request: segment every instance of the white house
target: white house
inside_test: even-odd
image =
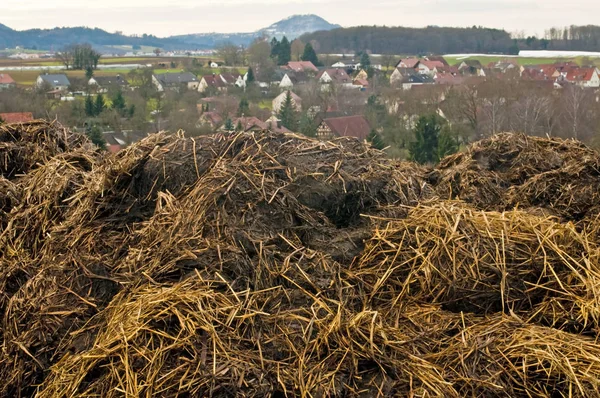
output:
[[[36,86],[39,88],[46,84],[50,86],[54,90],[67,91],[70,85],[70,82],[65,74],[45,74],[37,77]]]
[[[210,67],[213,68],[217,68],[220,66],[215,62],[214,61],[210,63]]]
[[[342,62],[338,62],[334,64],[330,67],[335,68],[344,68],[347,66]]]
[[[287,97],[288,91],[290,94],[292,103],[295,109],[300,113],[302,109],[302,99],[297,95],[293,92],[288,90],[283,92],[272,101],[272,109],[274,113],[278,113],[285,102]]]
[[[293,82],[287,73],[286,73],[279,84],[279,87],[283,89],[288,89],[293,88],[294,84]]]

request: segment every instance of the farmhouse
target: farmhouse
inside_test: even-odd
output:
[[[36,86],[41,89],[44,85],[48,85],[52,90],[63,91],[67,91],[71,84],[66,75],[62,74],[44,74],[37,77]]]
[[[217,91],[224,91],[227,89],[226,84],[222,78],[219,75],[213,74],[211,75],[206,75],[202,77],[199,83],[197,88],[198,92],[203,93],[210,89],[213,89]]]
[[[168,73],[153,75],[152,79],[153,83],[158,91],[162,92],[166,90],[171,90],[178,91],[183,88],[190,90],[198,90],[199,82],[196,76],[191,73],[187,72],[178,72],[176,73]]]
[[[16,83],[12,78],[10,75],[6,74],[0,73],[0,91],[6,90],[9,89],[16,87]]]
[[[120,75],[114,76],[94,76],[88,81],[88,85],[95,87],[98,92],[107,92],[111,88],[125,88],[129,85],[127,81]]]
[[[336,137],[354,137],[364,141],[370,133],[371,129],[366,119],[362,116],[345,116],[347,117],[325,118],[317,129],[317,137],[321,139],[330,139]]]

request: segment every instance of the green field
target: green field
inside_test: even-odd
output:
[[[584,57],[566,58],[536,58],[518,57],[496,56],[477,56],[465,58],[461,57],[451,57],[445,56],[445,58],[450,65],[454,65],[466,60],[478,60],[484,66],[492,62],[496,62],[504,60],[516,60],[519,64],[524,66],[531,65],[551,64],[557,62],[573,61],[581,65],[584,61]],[[600,65],[600,59],[592,59],[589,59],[587,63],[591,62],[596,65]]]

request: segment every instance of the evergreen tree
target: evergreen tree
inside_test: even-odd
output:
[[[86,69],[85,75],[87,80],[89,81],[93,76],[94,74],[94,69],[90,66],[89,65]]]
[[[0,116],[0,125],[4,124],[5,123],[4,119]]]
[[[94,117],[96,113],[95,112],[95,106],[91,96],[88,95],[86,98],[85,103],[85,113],[87,117]]]
[[[242,120],[238,120],[237,127],[236,125],[236,130],[237,132],[241,132],[243,131],[243,127],[241,121]]]
[[[243,98],[242,98],[239,104],[237,115],[238,117],[247,116],[248,116],[250,112],[249,103],[247,99]]]
[[[300,118],[299,122],[299,126],[298,128],[300,133],[306,136],[311,137],[315,137],[316,135],[318,126],[316,124],[314,119],[310,117],[306,112]]]
[[[278,113],[278,118],[281,120],[281,124],[288,129],[294,132],[296,132],[298,129],[297,113],[291,96],[291,93],[288,89],[285,101]]]
[[[249,67],[247,73],[247,82],[249,83],[253,83],[255,80],[255,78],[253,70],[251,67]]]
[[[119,90],[116,94],[114,98],[112,100],[112,107],[123,117],[125,116],[127,112],[125,99],[124,98],[122,92]]]
[[[307,43],[304,49],[304,51],[302,57],[301,56],[302,61],[308,61],[312,62],[315,66],[322,66],[314,49],[311,43]]]
[[[441,157],[448,155],[457,151],[458,147],[445,120],[435,114],[422,116],[418,120],[414,130],[415,140],[409,146],[409,153],[412,160],[422,164],[431,163],[439,161]]]
[[[373,129],[367,138],[367,142],[369,142],[373,148],[381,150],[383,150],[386,146],[383,140],[379,134]]]
[[[230,132],[234,130],[233,122],[232,121],[229,117],[228,119],[227,117],[224,127],[226,131]]]
[[[94,115],[97,116],[99,115],[105,110],[106,106],[103,95],[101,94],[99,94],[96,98],[96,100],[94,108]]]
[[[278,65],[287,65],[291,60],[291,44],[285,35],[279,44],[278,49]]]
[[[271,42],[271,58],[272,58],[276,61],[278,60],[280,51],[280,44],[278,40],[274,37]]]
[[[361,68],[368,70],[371,66],[371,61],[369,55],[365,52],[363,52],[360,59]]]
[[[438,162],[447,156],[456,153],[458,150],[458,143],[456,139],[453,135],[447,123],[442,130],[439,137],[438,142],[438,146],[436,156]]]
[[[88,137],[92,142],[93,143],[101,149],[104,150],[106,149],[106,142],[102,133],[99,127],[95,125],[89,124],[88,125],[85,132]]]

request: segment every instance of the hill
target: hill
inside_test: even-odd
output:
[[[199,48],[213,48],[221,43],[228,42],[238,45],[248,45],[257,38],[265,36],[271,38],[276,36],[279,40],[284,36],[292,40],[304,34],[319,31],[325,31],[340,28],[340,25],[332,24],[319,16],[310,14],[311,15],[294,15],[255,32],[223,34],[224,33],[204,33],[174,36],[171,38]]]

